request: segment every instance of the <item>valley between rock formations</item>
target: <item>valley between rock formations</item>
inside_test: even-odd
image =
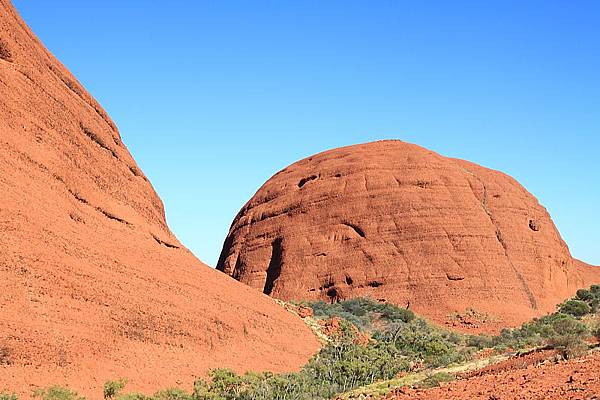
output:
[[[249,371],[291,372],[300,370],[327,342],[303,316],[285,309],[298,307],[269,299],[338,301],[369,296],[383,305],[396,303],[447,327],[472,333],[493,332],[549,312],[578,289],[600,281],[600,270],[574,259],[545,209],[513,178],[468,162],[446,158],[423,148],[398,141],[385,141],[330,150],[293,164],[270,179],[239,212],[225,242],[218,268],[227,274],[208,268],[182,245],[168,228],[162,202],[124,144],[116,125],[97,102],[27,27],[9,0],[0,0],[0,279],[0,388],[28,399],[34,389],[55,385],[69,386],[91,399],[99,398],[106,380],[128,377],[127,390],[149,393],[168,387],[191,388],[195,379],[213,368],[227,367],[240,374]],[[598,393],[598,352],[573,360],[490,371],[436,388],[394,392],[390,398],[456,399],[569,398]],[[371,342],[367,334],[360,334],[361,346]]]

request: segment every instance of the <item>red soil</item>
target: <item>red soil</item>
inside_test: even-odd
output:
[[[317,300],[335,301],[358,296],[366,296],[408,307],[441,323],[472,331],[495,331],[508,325],[515,325],[550,311],[579,288],[600,282],[600,270],[574,260],[547,212],[530,193],[509,176],[465,161],[447,158],[418,146],[397,141],[384,141],[336,149],[315,155],[291,165],[270,178],[237,215],[226,238],[217,269],[267,294],[285,300]],[[456,312],[463,316],[470,307],[481,319],[449,317]]]
[[[176,385],[190,389],[194,378],[214,367],[231,367],[239,371],[252,370],[290,371],[300,368],[318,348],[318,341],[301,320],[256,291],[202,264],[180,244],[167,227],[162,202],[123,144],[114,123],[70,73],[42,45],[7,0],[0,0],[0,257],[0,390],[12,390],[26,396],[39,385],[67,384],[94,398],[101,397],[101,387],[106,380],[127,376],[130,390],[153,390]]]
[[[588,357],[556,363],[550,362],[540,363],[543,359],[540,354],[535,354],[522,358],[513,359],[501,365],[491,367],[486,371],[481,371],[482,375],[449,383],[437,388],[422,390],[416,390],[404,388],[386,398],[390,400],[415,399],[424,400],[428,399],[435,400],[467,399],[480,400],[539,400],[596,399],[600,398],[600,379],[598,373],[600,369],[600,353],[596,353]]]

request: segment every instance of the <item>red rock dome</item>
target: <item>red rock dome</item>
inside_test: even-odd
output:
[[[156,390],[171,386],[190,388],[194,379],[211,368],[231,367],[239,371],[252,370],[287,371],[300,368],[317,349],[319,344],[305,324],[265,296],[202,264],[179,243],[167,227],[162,202],[127,150],[112,120],[66,69],[43,47],[7,0],[0,0],[0,283],[0,390],[12,390],[29,397],[34,387],[54,384],[69,385],[94,399],[101,395],[104,381],[126,376],[131,390]]]
[[[447,321],[450,314],[472,308],[486,315],[499,326],[514,324],[549,311],[578,288],[600,279],[600,270],[575,262],[547,212],[530,193],[511,177],[466,161],[447,158],[421,147],[399,141],[383,141],[326,151],[293,164],[278,173],[266,182],[236,216],[225,242],[217,268],[266,294],[285,300],[337,300],[360,296],[366,296],[408,307],[440,321]]]

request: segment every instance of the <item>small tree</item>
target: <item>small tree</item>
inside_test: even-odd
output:
[[[117,380],[110,380],[105,383],[103,389],[104,399],[112,399],[119,395],[122,390],[127,384],[127,379],[122,378]]]
[[[572,317],[566,315],[560,316],[560,313],[558,316],[552,319],[551,324],[552,333],[548,339],[548,343],[553,347],[562,352],[563,356],[566,358],[573,358],[582,355],[588,348],[584,341],[585,337],[589,335],[589,330],[582,322]]]
[[[577,300],[578,299],[582,301],[588,302],[594,299],[595,297],[595,295],[591,292],[589,290],[583,289],[579,289],[576,293]]]
[[[592,312],[591,308],[586,302],[579,300],[571,299],[560,305],[559,310],[562,313],[570,315],[578,318],[588,314]]]

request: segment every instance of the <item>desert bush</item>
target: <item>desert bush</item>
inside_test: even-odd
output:
[[[557,316],[552,323],[553,332],[548,339],[548,344],[556,349],[560,350],[565,358],[573,358],[584,354],[588,347],[584,341],[587,335],[588,331],[587,327],[584,324],[577,320],[567,316],[563,317]]]
[[[0,400],[18,400],[18,396],[16,394],[12,393],[10,393],[0,392]]]
[[[440,386],[441,383],[444,383],[453,381],[457,378],[453,375],[448,373],[440,372],[442,373],[437,373],[427,377],[417,385],[420,388],[430,388]]]
[[[184,391],[180,389],[176,388],[172,388],[163,390],[156,393],[152,396],[152,400],[192,400],[192,396]]]
[[[576,298],[582,301],[592,301],[596,296],[591,291],[584,289],[579,289],[576,293]]]
[[[409,323],[403,323],[392,325],[387,329],[374,335],[374,338],[383,342],[388,342],[393,344],[399,352],[402,355],[413,361],[423,361],[426,367],[436,367],[462,361],[468,358],[472,350],[467,348],[466,343],[463,346],[464,339],[458,334],[435,327],[421,319],[417,319]]]
[[[571,299],[581,301],[587,304],[591,309],[586,313],[598,313],[600,306],[600,285],[593,285],[588,289],[579,289],[576,294],[575,298]],[[580,305],[579,308],[581,308],[581,313],[586,308]]]
[[[591,313],[592,311],[591,307],[584,301],[576,299],[570,299],[565,302],[559,306],[559,312],[577,317],[581,317]]]
[[[312,398],[319,399],[323,397],[311,395],[314,391],[302,373],[283,374],[261,373],[249,373],[242,375],[237,375],[232,371],[224,369],[212,371],[210,383],[200,379],[195,382],[194,391],[191,397],[194,400],[261,400],[286,399],[308,399]]]
[[[39,398],[43,400],[85,400],[84,396],[81,396],[76,392],[68,388],[56,385],[47,388],[43,388],[35,390],[33,394],[33,398]]]
[[[327,318],[338,317],[350,322],[361,330],[373,330],[373,322],[380,319],[384,324],[398,322],[409,322],[416,318],[412,311],[387,303],[382,303],[366,298],[355,298],[332,304],[323,302],[307,303],[307,305],[313,309],[314,316],[318,318]]]
[[[466,344],[468,347],[472,347],[479,350],[483,349],[488,348],[494,347],[494,338],[488,335],[484,334],[478,335],[470,335],[466,337]]]
[[[106,382],[103,387],[103,393],[104,399],[112,399],[119,395],[126,385],[127,380],[122,378],[117,380],[110,380]]]
[[[600,322],[596,324],[592,330],[592,334],[596,339],[600,340]]]
[[[598,313],[600,309],[600,298],[594,298],[590,303],[590,307],[592,311],[592,313]]]
[[[312,381],[321,382],[327,382],[331,393],[343,391],[374,382],[379,379],[390,379],[400,371],[408,369],[408,362],[391,342],[380,341],[364,346],[347,341],[327,345],[317,356],[310,361],[303,371]]]
[[[116,397],[116,399],[121,400],[153,400],[153,397],[144,395],[145,394],[137,393],[126,393],[128,394],[123,394]]]
[[[391,379],[400,371],[408,369],[408,362],[391,343],[372,341],[365,345],[355,344],[349,329],[348,334],[340,335],[332,342],[323,347],[300,372],[287,374],[258,373],[248,373],[240,376],[230,370],[224,369],[212,370],[209,381],[200,380],[196,381],[192,398],[196,400],[262,400],[285,399],[327,399],[339,393],[382,379]]]
[[[498,347],[509,347],[515,349],[521,349],[534,346],[546,345],[563,350],[570,349],[574,349],[576,343],[582,343],[588,334],[588,329],[584,324],[572,315],[565,314],[559,313],[550,314],[538,319],[533,320],[524,324],[519,328],[502,330],[501,334],[494,338],[494,345]]]
[[[311,303],[307,305],[312,308],[315,317],[321,319],[328,319],[334,317],[338,317],[348,321],[360,328],[364,327],[368,322],[365,314],[355,309],[350,312],[344,309],[341,303],[329,304],[322,301]]]

